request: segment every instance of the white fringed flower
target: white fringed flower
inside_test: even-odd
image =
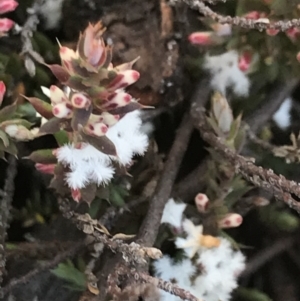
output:
[[[246,96],[248,95],[250,83],[248,77],[239,69],[238,64],[238,53],[234,50],[215,56],[206,56],[204,64],[204,68],[210,72],[211,76],[211,87],[226,96],[226,90],[231,87],[233,91],[237,96]]]
[[[176,228],[180,228],[182,221],[182,219],[183,213],[186,207],[186,204],[180,203],[176,203],[173,198],[169,199],[165,206],[163,213],[162,220],[161,218],[161,223],[167,223]]]
[[[231,297],[231,293],[237,286],[237,278],[240,273],[245,267],[245,256],[239,251],[233,250],[230,243],[227,239],[219,237],[220,243],[219,247],[209,248],[199,246],[197,251],[198,257],[196,263],[193,262],[189,259],[184,259],[180,262],[175,263],[170,257],[166,256],[154,262],[155,276],[159,277],[167,281],[171,281],[177,284],[182,288],[185,289],[201,300],[210,301],[229,301]],[[179,298],[165,292],[161,292],[162,300],[167,301],[179,301]],[[197,227],[191,223],[186,223],[190,228]],[[198,266],[198,270],[196,269],[196,265]],[[197,231],[198,234],[199,227]],[[192,229],[193,231],[197,229]]]
[[[91,145],[83,143],[82,147],[78,149],[71,145],[66,145],[58,149],[57,154],[58,162],[70,168],[70,172],[67,173],[67,178],[66,180],[70,188],[75,189],[80,189],[91,183],[95,183],[98,185],[108,183],[112,178],[114,173],[114,169],[112,165],[112,160],[116,161],[123,165],[128,165],[131,161],[133,156],[137,154],[142,155],[146,149],[148,142],[147,136],[140,132],[141,120],[140,120],[138,110],[125,115],[122,119],[108,129],[106,136],[114,143],[117,152],[117,156],[110,156],[103,153],[98,150]]]
[[[58,149],[57,154],[58,163],[59,162],[66,166],[70,167],[70,172],[67,173],[67,182],[69,187],[73,189],[80,189],[84,187],[89,183],[95,183],[100,184],[109,182],[113,176],[114,170],[111,166],[109,157],[96,149],[92,146],[88,144],[83,144],[82,148],[78,149],[71,145],[66,145]]]
[[[117,153],[117,157],[117,161],[124,165],[126,165],[130,163],[134,155],[142,155],[145,151],[148,145],[148,137],[140,131],[142,123],[140,116],[140,111],[132,111],[134,112],[128,113],[113,126],[108,129],[106,135],[114,144],[116,148]],[[112,157],[114,160],[116,158]]]
[[[180,238],[180,237],[176,239],[175,243],[178,249],[179,248],[184,249],[185,252],[189,258],[192,258],[197,252],[201,247],[201,240],[203,231],[203,227],[202,225],[196,226],[193,224],[191,220],[187,219],[183,221],[183,227],[184,231],[189,235],[185,238]]]
[[[289,127],[291,123],[291,117],[290,113],[292,105],[292,99],[289,97],[288,99],[287,97],[273,116],[273,119],[280,128],[284,130],[285,129]]]

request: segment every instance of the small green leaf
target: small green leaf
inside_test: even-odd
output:
[[[36,163],[48,164],[52,164],[57,163],[57,159],[53,154],[53,149],[41,149],[43,150],[39,150],[32,152],[28,158],[29,159]]]
[[[34,97],[27,97],[23,95],[22,95],[25,99],[29,101],[34,108],[39,114],[47,119],[49,119],[53,118],[52,108],[51,104],[48,103],[38,98]]]
[[[9,139],[7,135],[4,131],[0,130],[0,139],[2,140],[4,147],[8,147],[9,145]]]
[[[11,139],[9,145],[5,147],[5,146],[2,140],[0,140],[0,152],[3,151],[15,156],[17,155],[18,151],[16,146],[15,143],[12,143]]]
[[[75,287],[83,291],[86,289],[86,282],[87,280],[85,274],[77,269],[74,265],[69,259],[66,263],[60,263],[57,268],[56,268],[50,271],[59,278],[60,278],[67,281],[72,286],[70,287]]]
[[[80,125],[84,127],[87,123],[92,112],[92,106],[91,106],[87,109],[77,109],[73,110],[73,115],[71,123],[71,125],[74,131],[78,131],[79,124]]]
[[[261,291],[254,289],[252,289],[240,287],[237,290],[237,294],[239,298],[240,301],[272,301],[272,299]]]
[[[112,186],[110,190],[110,195],[109,200],[112,204],[116,206],[121,207],[125,206],[125,202],[124,199],[120,193],[116,188]]]
[[[0,126],[3,130],[6,126],[13,125],[21,125],[27,128],[28,129],[34,124],[24,119],[11,119],[9,120],[3,121],[0,125]]]
[[[124,114],[137,110],[141,109],[143,106],[137,102],[132,102],[127,105],[120,107],[114,109],[108,110],[109,113],[115,115]]]
[[[62,146],[68,143],[69,143],[69,139],[66,131],[62,130],[59,131],[55,133],[54,134],[55,139],[59,146]]]
[[[0,122],[10,119],[15,113],[17,108],[17,104],[15,103],[12,104],[7,106],[0,110]]]
[[[49,119],[46,123],[41,126],[39,130],[40,133],[49,134],[53,134],[61,130],[61,125],[62,119],[56,117],[52,117],[54,118]]]
[[[84,141],[88,142],[90,144],[100,151],[108,155],[112,155],[115,156],[117,155],[115,146],[111,140],[107,137],[106,136],[96,137],[88,135],[82,132],[81,134]]]

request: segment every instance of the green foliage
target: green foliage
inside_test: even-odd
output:
[[[51,272],[59,278],[60,278],[68,282],[68,283],[67,287],[72,290],[79,291],[85,291],[86,287],[86,277],[84,273],[75,267],[71,260],[68,260],[64,263],[60,263],[57,268],[53,269]]]
[[[242,301],[272,301],[272,299],[270,299],[270,297],[260,291],[255,289],[250,289],[241,287],[237,289],[236,294],[238,296],[237,300]]]
[[[294,215],[286,209],[278,208],[277,203],[266,207],[260,208],[259,212],[260,214],[260,219],[267,225],[272,228],[276,228],[279,230],[288,232],[292,232],[296,230],[299,226],[299,218]]]

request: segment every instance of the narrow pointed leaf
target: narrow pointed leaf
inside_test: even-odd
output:
[[[77,109],[73,110],[73,115],[71,123],[72,128],[74,131],[78,131],[78,126],[80,125],[84,127],[87,123],[91,114],[92,110],[92,106],[91,106],[87,109]]]
[[[9,142],[9,137],[7,135],[4,131],[0,130],[0,138],[3,143],[4,146],[7,147],[9,146],[10,140]]]
[[[38,150],[31,153],[29,157],[26,157],[36,163],[48,164],[52,164],[57,163],[57,159],[53,154],[53,149],[41,149],[43,150]]]
[[[15,103],[12,104],[5,107],[1,110],[0,111],[0,122],[2,122],[2,121],[10,119],[15,113],[17,108],[17,104]]]
[[[69,141],[68,135],[66,131],[62,130],[59,131],[55,133],[54,134],[55,139],[59,146],[62,146],[68,143]]]
[[[49,119],[53,117],[52,108],[51,104],[48,103],[38,98],[34,97],[27,97],[23,95],[22,95],[25,99],[29,101],[36,111],[42,116],[47,119]]]
[[[109,113],[113,115],[125,114],[131,112],[135,110],[138,110],[144,107],[140,104],[136,102],[130,102],[129,104],[121,107],[118,107],[114,109],[108,110]]]
[[[6,126],[11,125],[21,125],[27,128],[28,129],[34,124],[24,119],[12,119],[10,120],[3,121],[0,125],[0,128],[5,129]]]
[[[3,151],[15,156],[17,156],[18,151],[16,146],[15,143],[11,143],[11,140],[8,146],[6,148],[2,140],[0,140],[0,151]]]
[[[80,188],[81,196],[82,200],[85,201],[89,206],[94,199],[96,195],[97,187],[97,185],[93,183],[93,184],[88,185],[85,187],[81,189]]]
[[[66,86],[68,86],[73,89],[80,91],[84,91],[88,88],[83,84],[82,83],[82,78],[78,76],[70,76],[68,80],[65,83]]]
[[[86,133],[81,133],[83,140],[87,142],[93,146],[100,151],[108,155],[112,155],[115,156],[117,155],[115,146],[111,140],[107,137],[106,136],[96,137],[88,135],[84,134]]]
[[[61,66],[57,64],[52,64],[54,65],[46,65],[52,72],[55,77],[62,83],[66,83],[70,77],[70,76],[66,70]]]
[[[58,117],[53,117],[40,127],[39,132],[45,134],[53,134],[60,130],[61,129],[61,125],[62,119],[56,118]]]

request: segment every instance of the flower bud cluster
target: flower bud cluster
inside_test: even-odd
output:
[[[141,154],[145,151],[147,144],[147,137],[140,131],[141,121],[137,111],[143,107],[129,94],[124,89],[139,80],[139,73],[131,68],[136,60],[117,66],[112,65],[112,46],[106,46],[102,37],[105,30],[100,22],[94,25],[89,24],[85,31],[79,37],[76,50],[60,45],[59,53],[62,65],[47,65],[65,89],[53,84],[49,89],[42,87],[43,92],[50,98],[51,105],[37,98],[27,98],[41,116],[48,120],[40,128],[41,134],[53,134],[64,131],[68,139],[54,152],[55,161],[62,168],[54,168],[42,159],[34,162],[45,165],[37,165],[38,169],[47,173],[54,171],[54,181],[65,181],[70,189],[72,195],[76,201],[80,200],[82,195],[81,190],[91,184],[98,185],[107,183],[112,179],[115,169],[111,161],[116,161],[120,164],[125,166],[131,163],[132,157],[136,154]],[[55,183],[55,187],[62,186]]]

